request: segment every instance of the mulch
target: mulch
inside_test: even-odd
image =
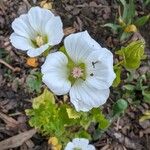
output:
[[[34,1],[20,0],[4,0],[3,4],[0,0],[0,50],[4,51],[4,53],[0,51],[0,58],[2,58],[10,64],[15,68],[20,68],[20,70],[15,72],[12,71],[8,68],[1,64],[0,65],[0,141],[19,135],[18,139],[21,137],[20,133],[25,132],[29,138],[21,143],[18,148],[14,148],[14,150],[47,150],[51,148],[47,143],[47,138],[37,133],[30,137],[30,135],[34,133],[34,131],[30,131],[31,127],[29,127],[28,123],[28,119],[25,114],[24,110],[31,107],[30,99],[32,99],[35,95],[35,93],[29,93],[26,89],[25,82],[31,68],[26,65],[26,55],[20,52],[10,45],[9,38],[12,31],[11,26],[11,22],[17,17],[21,14],[26,13],[31,6],[39,5],[40,1],[32,0]],[[56,14],[60,15],[64,24],[64,28],[71,27],[78,31],[88,30],[92,37],[96,40],[103,46],[109,48],[113,52],[119,49],[122,44],[118,39],[117,34],[113,33],[110,29],[102,27],[105,23],[114,22],[118,15],[118,3],[114,0],[55,0],[52,1],[53,5],[53,10]],[[139,119],[146,110],[150,110],[150,105],[143,102],[139,105],[131,105],[123,116],[114,122],[110,128],[100,137],[98,141],[93,141],[93,143],[97,148],[99,150],[150,150],[150,121],[146,121],[142,123],[139,123]],[[146,54],[148,54],[147,60],[144,61],[139,71],[140,73],[145,74],[148,69],[144,69],[150,65],[150,50],[149,52],[150,44],[150,22],[148,22],[145,26],[140,29],[140,32],[146,41]],[[141,16],[150,12],[150,7],[144,8],[142,6],[142,0],[137,0],[136,2],[137,16]],[[105,105],[106,109],[106,113],[111,109],[112,103],[116,101],[115,97],[112,96],[112,98],[108,100],[108,104]]]

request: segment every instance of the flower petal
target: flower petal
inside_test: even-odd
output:
[[[72,141],[77,148],[78,145],[81,149],[83,146],[83,148],[89,144],[89,140],[84,138],[74,138],[76,139],[72,139],[74,140]]]
[[[12,33],[10,37],[10,41],[14,47],[21,50],[25,50],[25,51],[32,48],[32,44],[30,40],[24,37],[20,36],[15,33]]]
[[[14,20],[12,23],[12,27],[15,33],[19,35],[30,39],[34,39],[34,38],[36,35],[35,31],[33,30],[29,22],[28,18],[26,14],[24,14]]]
[[[42,65],[41,70],[43,74],[43,81],[49,88],[52,91],[57,95],[61,95],[66,94],[68,93],[71,87],[71,84],[69,80],[68,79],[68,74],[67,65],[68,61],[66,56],[61,52],[57,52],[49,54],[47,58],[46,59],[45,63]]]
[[[71,142],[69,142],[66,146],[64,150],[73,150],[75,148],[73,143]]]
[[[37,48],[33,48],[27,51],[28,56],[33,57],[39,56],[40,55],[46,50],[49,48],[49,44],[45,44],[45,45],[40,46],[42,47]]]
[[[73,104],[75,107],[77,111],[85,111],[85,112],[90,110],[95,107],[99,107],[99,106],[104,104],[108,98],[109,97],[109,93],[110,93],[109,89],[99,90],[95,88],[94,88],[85,81],[84,81],[80,79],[79,80],[75,82],[75,83],[72,87],[69,94],[70,96],[70,100]]]
[[[86,150],[96,150],[94,146],[90,144],[90,146],[89,144]]]
[[[87,31],[83,31],[85,32],[81,32],[73,34],[70,35],[65,38],[64,43],[66,50],[71,59],[76,63],[83,62],[93,50],[96,50],[101,48],[101,47],[96,41],[91,38]]]
[[[94,87],[100,89],[106,89],[110,87],[112,85],[113,81],[115,78],[116,77],[113,68],[113,56],[111,52],[104,48],[102,48],[99,50],[93,51],[89,56],[86,61],[87,75],[87,79],[86,79],[89,84]],[[91,75],[92,73],[92,77]],[[93,64],[94,63],[96,64]]]
[[[46,9],[38,7],[33,7],[29,10],[28,14],[28,18],[31,25],[34,30],[41,34],[43,34],[45,27],[46,24],[50,18],[54,16],[52,12]]]
[[[56,17],[52,17],[47,23],[45,29],[45,33],[47,33],[48,37],[48,43],[53,46],[54,45],[56,45],[60,43],[64,35],[63,30],[63,25],[60,17],[58,16]]]

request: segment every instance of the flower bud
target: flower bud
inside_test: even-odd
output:
[[[54,146],[58,145],[58,139],[56,137],[52,137],[48,140],[48,144],[50,144]]]
[[[124,31],[128,33],[133,32],[137,32],[137,29],[135,25],[133,24],[129,25],[125,28],[125,30]]]

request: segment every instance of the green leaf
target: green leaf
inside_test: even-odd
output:
[[[100,139],[104,132],[105,131],[99,130],[101,129],[96,129],[92,135],[93,140],[95,140],[95,141]]]
[[[99,123],[99,129],[103,129],[101,130],[107,129],[110,123],[109,120],[107,120],[100,110],[99,108],[94,108],[93,110],[92,108],[91,114],[92,112],[93,120],[96,120],[94,121]]]
[[[133,91],[135,88],[135,86],[130,84],[127,84],[123,86],[126,90]]]
[[[131,33],[123,32],[120,37],[120,41],[122,41],[128,38],[133,34]]]
[[[86,138],[90,140],[91,140],[91,135],[85,131],[82,130],[76,134],[75,135],[76,138]]]
[[[53,95],[50,91],[49,92],[46,88],[43,93],[39,96],[33,99],[33,103],[32,106],[34,109],[38,109],[40,105],[44,104],[48,101],[49,101],[53,104],[55,104],[55,100]]]
[[[134,5],[135,1],[133,0],[129,0],[129,2],[128,4],[126,0],[120,0],[121,4],[122,2],[123,8],[123,12],[122,19],[127,25],[132,23],[133,19],[135,15],[135,3]]]
[[[114,104],[113,109],[113,117],[118,116],[126,110],[128,106],[128,104],[124,99],[120,99]]]
[[[147,23],[150,19],[150,15],[146,15],[148,16],[144,16],[137,19],[134,23],[137,27],[144,26],[142,25],[146,24],[146,21]]]
[[[115,53],[123,57],[123,66],[127,69],[136,69],[140,66],[141,62],[141,60],[143,57],[144,53],[145,43],[143,41],[139,40],[140,41],[135,41],[131,43],[125,47]]]
[[[126,1],[126,0],[120,0],[120,1],[125,8],[127,4]]]
[[[120,66],[115,66],[114,69],[116,76],[115,80],[113,81],[113,85],[111,86],[116,87],[120,84],[121,80],[121,75],[122,67]]]
[[[55,103],[55,101],[54,97],[52,93],[46,89],[45,89],[43,93],[39,96],[36,98],[34,98],[33,102],[32,109],[30,109],[26,110],[26,114],[30,117],[29,122],[30,126],[36,128],[44,135],[57,137],[60,142],[65,145],[70,139],[71,138],[72,139],[76,137],[82,137],[89,138],[90,140],[91,137],[87,130],[93,121],[96,125],[98,122],[98,129],[102,131],[106,130],[107,128],[110,124],[109,120],[106,119],[99,108],[95,108],[88,112],[78,112],[73,108],[69,105],[62,103]]]
[[[141,122],[143,122],[147,120],[150,120],[150,111],[146,111],[143,116],[138,120]]]
[[[120,27],[121,29],[121,26],[116,24],[110,23],[108,23],[104,25],[104,27],[108,27],[112,29],[113,31],[117,32]]]
[[[3,58],[6,54],[6,50],[2,48],[0,48],[0,58]]]
[[[145,6],[149,5],[150,4],[150,0],[143,0]]]
[[[150,103],[150,91],[143,90],[142,93],[142,94],[144,97],[144,101],[148,103]]]
[[[42,74],[40,72],[33,70],[32,70],[28,76],[26,80],[26,84],[27,88],[29,91],[29,92],[33,92],[36,91],[34,92],[40,93],[41,92],[42,80]]]
[[[68,108],[66,109],[67,111],[68,117],[72,119],[76,119],[81,117],[81,114],[76,111],[72,108]]]

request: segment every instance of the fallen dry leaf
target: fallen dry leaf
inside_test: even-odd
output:
[[[64,33],[66,37],[68,35],[76,32],[76,29],[73,27],[68,27],[64,29]]]
[[[40,6],[46,9],[47,9],[51,10],[52,8],[52,2],[47,2],[47,0],[43,0],[45,1],[41,1]]]
[[[14,148],[20,146],[29,139],[36,133],[36,130],[35,129],[31,129],[31,130],[21,133],[12,137],[7,139],[0,142],[0,149],[3,150]]]
[[[0,113],[0,118],[6,123],[8,127],[14,128],[18,126],[18,122],[14,119],[13,118],[8,116],[5,114],[1,112]]]

